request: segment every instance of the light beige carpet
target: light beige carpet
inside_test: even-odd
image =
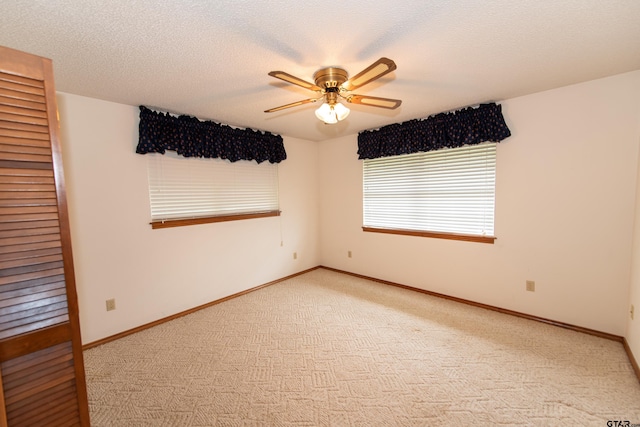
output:
[[[607,426],[607,420],[629,420],[631,424],[640,423],[640,385],[620,343],[599,338],[325,270],[319,269],[119,340],[85,351],[85,359],[92,426],[451,426],[456,425]]]

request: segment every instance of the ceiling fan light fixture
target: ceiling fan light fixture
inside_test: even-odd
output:
[[[332,105],[325,102],[314,112],[317,118],[327,124],[334,124],[344,119],[349,115],[350,111],[349,109],[339,102]]]
[[[323,121],[328,124],[336,123],[337,121],[335,114],[327,103],[323,103],[317,110],[316,108],[315,114],[318,119]]]
[[[344,120],[349,114],[350,113],[350,109],[349,109],[341,103],[336,103],[333,107],[334,110],[336,114],[337,120],[340,121]]]

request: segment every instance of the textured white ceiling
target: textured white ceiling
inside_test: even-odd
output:
[[[314,2],[286,0],[191,0],[171,1],[137,0],[9,0],[0,6],[0,44],[53,59],[57,90],[132,105],[139,105],[315,141],[340,136],[488,101],[496,101],[615,74],[640,69],[640,0],[421,0]],[[312,97],[314,93],[267,76],[268,71],[281,70],[310,81],[316,69],[331,65],[344,67],[352,76],[382,56],[393,58],[399,69],[355,92],[362,94],[403,99],[403,105],[395,111],[350,104],[351,116],[336,125],[325,125],[315,118],[316,103],[268,114],[263,110]]]

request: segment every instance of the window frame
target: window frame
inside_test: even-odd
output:
[[[170,157],[169,163],[175,161],[209,162],[213,168],[216,161],[220,164],[225,161],[226,179],[239,173],[238,171],[231,171],[231,167],[242,162],[245,169],[246,164],[253,161],[241,160],[237,162],[214,158],[210,159],[200,158],[185,158],[173,152],[168,151],[164,154],[155,153],[147,155],[147,183],[149,198],[151,219],[149,223],[152,229],[159,229],[213,223],[280,216],[281,212],[279,208],[280,203],[278,169],[279,163],[269,164],[276,168],[274,172],[270,172],[273,186],[271,189],[275,196],[276,209],[268,209],[251,211],[225,212],[218,214],[214,213],[201,215],[192,215],[186,214],[180,217],[171,217],[154,219],[152,196],[152,174],[163,173],[158,168],[173,167],[161,162]],[[173,173],[185,173],[181,165],[171,172]],[[210,191],[215,192],[214,188],[218,187],[221,183],[213,184]],[[190,176],[180,176],[180,180],[190,180]],[[255,163],[254,167],[264,167],[264,163]],[[229,188],[223,187],[222,193]],[[202,180],[196,182],[203,184]],[[155,181],[159,180],[156,176]],[[152,168],[156,168],[153,172]]]
[[[405,229],[387,228],[371,227],[363,226],[362,229],[365,232],[373,232],[378,233],[402,235],[435,238],[464,241],[493,244],[498,237],[492,236],[486,236],[467,234],[442,232],[413,230]]]
[[[222,222],[250,219],[278,216],[282,215],[280,210],[276,210],[274,211],[269,211],[252,213],[211,216],[206,216],[190,218],[178,219],[160,220],[152,221],[149,223],[153,229],[157,229],[177,227]]]
[[[367,226],[365,219],[366,212],[365,201],[366,197],[365,162],[379,159],[365,159],[363,162],[363,215],[362,213],[363,224],[362,228],[363,232],[370,232],[388,234],[402,235],[423,237],[444,239],[474,242],[490,244],[494,244],[497,238],[495,235],[495,206],[496,202],[495,181],[497,173],[497,164],[494,166],[493,185],[493,231],[491,235],[432,230],[414,229],[398,227],[386,227],[368,224]],[[495,162],[497,163],[497,143],[491,142],[485,142],[480,145],[494,144],[495,149]],[[465,146],[444,150],[452,150],[473,147],[475,146]],[[425,152],[408,154],[408,156],[415,155],[425,154]],[[389,156],[392,157],[400,157],[398,156]]]

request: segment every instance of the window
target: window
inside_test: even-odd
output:
[[[493,243],[494,225],[496,143],[484,143],[457,148],[364,160],[363,165],[364,222],[363,230],[369,231],[439,237]]]
[[[148,154],[148,172],[152,227],[158,228],[279,215],[278,184],[278,165],[267,162],[258,164],[253,161],[243,161],[231,162],[220,159],[186,158],[168,150],[164,155]]]

